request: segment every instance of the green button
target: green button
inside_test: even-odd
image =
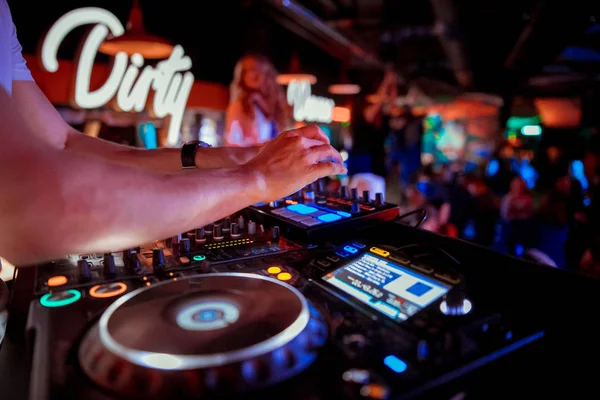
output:
[[[207,258],[203,255],[197,255],[193,257],[193,260],[196,261],[202,261],[206,259]]]
[[[77,302],[82,296],[80,291],[72,289],[70,289],[65,291],[56,293],[48,293],[41,297],[40,302],[42,306],[52,308],[66,306]]]

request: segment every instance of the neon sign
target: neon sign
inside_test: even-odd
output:
[[[309,82],[304,80],[300,81],[296,80],[292,80],[289,84],[287,90],[287,100],[289,105],[293,106],[293,116],[296,121],[304,121],[326,123],[332,122],[332,113],[336,103],[331,99],[311,95],[311,86]]]
[[[49,72],[56,72],[58,68],[57,51],[65,36],[80,25],[96,24],[85,40],[78,56],[78,62],[75,80],[74,101],[77,106],[86,109],[100,108],[116,96],[117,105],[121,110],[141,112],[145,107],[151,88],[155,91],[152,107],[153,112],[159,119],[171,115],[169,126],[167,140],[170,145],[177,145],[185,107],[194,82],[193,74],[189,70],[191,66],[191,59],[185,55],[182,47],[177,44],[167,59],[157,63],[156,67],[144,66],[144,57],[137,53],[130,56],[124,52],[118,52],[115,56],[110,75],[101,88],[91,91],[90,84],[93,64],[99,49],[109,33],[116,38],[126,33],[124,27],[115,15],[101,8],[87,7],[71,11],[59,18],[49,31],[42,44],[41,57],[43,68]]]

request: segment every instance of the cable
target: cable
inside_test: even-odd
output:
[[[401,220],[416,214],[421,213],[422,215],[420,219],[414,226],[414,229],[418,227],[426,220],[427,216],[427,212],[425,209],[419,208],[421,209],[416,209],[406,213],[399,216],[393,221],[398,222]]]

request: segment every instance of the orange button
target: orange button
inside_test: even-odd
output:
[[[89,292],[90,296],[97,298],[108,298],[113,297],[119,295],[123,293],[127,290],[127,285],[122,282],[113,283],[100,285],[97,285],[91,288]]]
[[[283,272],[277,275],[277,279],[284,281],[287,281],[291,279],[292,277],[293,276],[289,273],[287,272]]]
[[[272,266],[267,269],[268,274],[269,273],[274,275],[277,274],[278,274],[282,271],[280,267],[276,266]]]
[[[47,285],[51,287],[54,287],[63,285],[67,283],[68,281],[67,277],[63,276],[55,276],[48,279]]]

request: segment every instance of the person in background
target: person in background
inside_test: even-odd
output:
[[[533,214],[533,198],[531,194],[527,189],[527,185],[523,179],[519,177],[514,177],[510,184],[510,191],[502,199],[500,211],[502,219],[505,223],[505,241],[508,246],[508,251],[513,254],[519,255],[523,248],[528,246],[531,236],[531,218]]]
[[[266,57],[257,55],[246,55],[239,60],[234,69],[234,76],[230,88],[230,103],[226,111],[225,134],[225,145],[234,146],[252,146],[259,145],[275,137],[279,132],[293,128],[293,122],[291,118],[291,111],[282,88],[276,81],[277,73],[274,67]]]
[[[481,178],[473,178],[467,186],[469,193],[473,196],[472,209],[473,221],[475,232],[474,242],[484,246],[492,246],[495,240],[496,226],[499,216],[500,200],[490,188],[485,183]]]
[[[565,265],[565,244],[567,240],[569,228],[569,224],[572,220],[574,215],[574,208],[571,202],[571,180],[569,176],[562,176],[556,180],[553,188],[542,198],[538,212],[539,222],[538,249],[544,252],[555,261],[556,265],[562,269]]]

